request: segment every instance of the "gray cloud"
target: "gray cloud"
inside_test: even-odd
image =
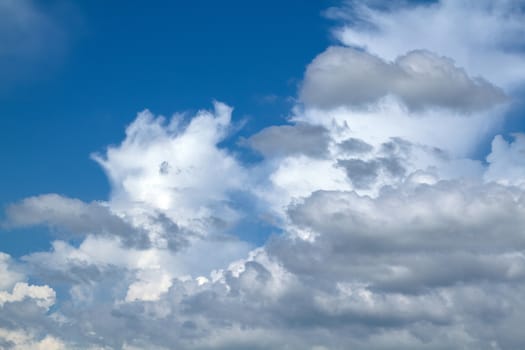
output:
[[[521,297],[525,289],[525,239],[521,233],[525,227],[524,195],[504,186],[472,184],[453,181],[427,185],[412,185],[383,191],[377,198],[359,196],[353,192],[319,191],[289,209],[292,227],[311,230],[318,235],[310,241],[297,238],[292,231],[273,238],[262,248],[236,267],[225,271],[213,282],[200,284],[193,280],[174,280],[171,288],[156,301],[106,304],[101,296],[89,307],[80,307],[72,303],[61,304],[60,313],[71,322],[59,324],[49,319],[39,320],[49,333],[81,348],[93,345],[121,348],[124,344],[155,349],[274,349],[278,348],[303,349],[444,349],[460,347],[468,349],[518,348],[524,344],[518,330],[525,307]],[[118,275],[117,270],[97,270],[100,289]]]
[[[358,158],[344,159],[339,159],[337,162],[337,166],[342,167],[356,189],[369,189],[377,180],[379,175],[382,173],[391,178],[400,178],[405,175],[406,171],[401,158],[396,156],[389,156],[387,157],[378,157],[367,160],[363,160]]]
[[[482,78],[472,78],[462,69],[457,67],[452,60],[427,51],[412,51],[403,56],[398,57],[394,62],[388,62],[378,57],[356,49],[345,47],[330,47],[320,55],[308,66],[300,92],[300,98],[305,104],[325,108],[331,108],[339,106],[366,106],[388,95],[396,95],[410,110],[418,110],[429,107],[447,108],[464,112],[468,112],[486,109],[505,102],[506,98],[503,91]]]
[[[55,194],[48,194],[28,198],[8,206],[5,211],[6,217],[3,226],[9,229],[42,225],[47,225],[56,236],[68,238],[83,237],[89,234],[100,235],[112,235],[120,237],[125,245],[136,247],[147,248],[150,244],[149,239],[146,231],[135,227],[128,223],[122,218],[110,212],[109,208],[101,203],[97,202],[86,203],[79,200],[65,197]]]
[[[443,126],[446,138],[424,145],[444,113],[437,111],[428,132],[398,117],[385,125],[385,119],[359,126],[360,118],[344,120],[336,113],[316,109],[320,116],[309,123],[269,127],[242,142],[267,157],[281,172],[266,173],[276,192],[252,182],[253,173],[217,144],[223,141],[230,122],[230,108],[216,103],[217,113],[199,112],[186,128],[177,128],[176,118],[168,124],[145,111],[128,127],[126,140],[118,147],[111,147],[105,157],[96,157],[111,178],[113,196],[109,202],[85,202],[53,194],[28,198],[7,207],[5,228],[45,225],[56,235],[72,242],[55,241],[49,252],[35,252],[20,258],[15,267],[7,255],[0,255],[0,299],[6,300],[0,312],[0,347],[50,348],[43,337],[62,339],[65,349],[250,349],[335,350],[438,349],[495,350],[525,348],[522,328],[525,321],[525,194],[520,187],[524,165],[518,162],[524,143],[518,136],[512,144],[496,138],[487,177],[500,185],[455,180],[439,182],[439,170],[432,174],[431,167],[461,165],[457,158],[439,149],[449,144],[449,124]],[[423,51],[413,51],[391,62],[351,48],[331,48],[316,59],[308,69],[300,95],[307,108],[296,112],[308,114],[308,107],[367,106],[392,94],[413,111],[433,107],[451,109],[453,114],[484,110],[504,101],[503,92],[486,81],[470,77],[448,59]],[[258,215],[259,205],[283,215],[277,224],[282,232],[271,237],[264,245],[248,253],[249,245],[219,233],[234,230],[239,215]],[[17,294],[12,287],[25,279],[48,284],[57,291],[58,305],[50,309],[40,306],[55,292],[43,287]],[[412,128],[418,138],[388,138],[393,127]],[[306,155],[285,160],[306,160],[301,166],[286,168],[278,157]],[[260,196],[262,202],[250,203],[231,193],[247,189],[250,198]],[[11,332],[27,331],[28,340],[17,341]],[[299,187],[287,200],[273,202],[273,196],[285,199],[288,188]],[[358,190],[374,188],[366,197]],[[343,110],[358,117],[361,111]],[[242,229],[260,231],[245,224]]]
[[[367,143],[362,140],[355,138],[349,138],[337,144],[339,147],[344,153],[349,154],[360,154],[367,153],[373,150],[373,146]]]
[[[369,188],[371,184],[375,182],[377,178],[380,165],[378,161],[374,160],[369,161],[365,161],[360,159],[346,159],[342,160],[338,160],[337,165],[345,169],[346,173],[348,177],[352,182],[355,187],[359,189],[365,188]]]
[[[243,141],[247,145],[260,153],[266,157],[279,156],[284,156],[294,154],[304,154],[313,157],[322,157],[326,155],[330,139],[329,132],[324,127],[301,123],[293,125],[271,126]]]
[[[359,196],[352,192],[316,192],[303,203],[291,208],[290,215],[293,221],[298,225],[309,228],[321,234],[313,245],[316,249],[321,247],[326,243],[330,245],[324,248],[332,250],[329,255],[337,260],[339,252],[347,257],[365,255],[374,256],[383,254],[402,257],[396,253],[402,253],[408,256],[412,253],[436,254],[444,258],[450,257],[457,253],[477,254],[490,256],[494,254],[493,261],[496,265],[499,258],[512,260],[512,255],[506,256],[504,252],[520,251],[525,245],[525,240],[516,228],[525,225],[521,212],[523,199],[516,195],[512,189],[495,185],[477,186],[453,182],[441,182],[434,186],[422,185],[413,189],[387,190],[377,199]],[[456,272],[450,269],[451,276]],[[506,279],[503,273],[499,278]],[[492,200],[497,195],[498,201]]]

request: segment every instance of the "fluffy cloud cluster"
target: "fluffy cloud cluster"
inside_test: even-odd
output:
[[[0,253],[0,349],[44,349],[57,350],[65,349],[63,342],[59,339],[50,335],[50,330],[46,327],[49,323],[46,314],[56,300],[56,292],[47,285],[34,285],[26,283],[27,277],[20,268],[6,253]]]
[[[300,95],[302,102],[324,108],[345,105],[366,105],[374,103],[388,95],[396,96],[410,109],[421,109],[425,107],[437,107],[455,109],[468,112],[474,110],[485,109],[505,100],[503,92],[482,78],[470,78],[464,70],[456,67],[451,59],[439,56],[428,51],[413,51],[398,57],[392,64],[366,52],[346,47],[331,47],[315,59],[308,67]]]
[[[227,204],[227,192],[241,188],[244,178],[243,170],[232,156],[216,146],[226,137],[230,125],[232,109],[224,104],[215,102],[215,112],[201,111],[186,125],[182,125],[184,121],[182,115],[176,115],[167,123],[164,117],[155,118],[148,110],[140,113],[135,121],[126,128],[126,140],[118,147],[110,147],[105,157],[94,155],[94,159],[103,166],[113,186],[111,200],[111,205],[114,210],[123,214],[136,211],[157,212],[185,226],[199,226],[205,222],[217,221],[225,225],[236,219],[237,213]]]
[[[501,135],[496,136],[492,142],[492,152],[488,155],[487,160],[489,164],[489,167],[484,177],[489,181],[495,181],[506,185],[525,186],[523,174],[525,169],[525,134],[513,134],[514,140],[510,142],[505,141]]]
[[[522,0],[501,0],[497,1],[485,0],[444,0],[407,6],[393,1],[392,8],[387,10],[374,6],[368,6],[359,1],[347,0],[345,6],[329,9],[328,15],[337,19],[343,19],[343,24],[334,31],[337,38],[346,45],[363,48],[375,55],[391,60],[414,49],[427,50],[453,59],[470,74],[483,77],[496,84],[505,88],[520,85],[525,77],[523,47],[525,37],[523,5]]]
[[[354,20],[338,29],[341,45],[328,48],[309,64],[288,125],[270,126],[238,142],[263,155],[258,164],[244,164],[222,143],[232,133],[231,108],[216,101],[213,111],[200,111],[194,116],[176,115],[168,119],[144,111],[127,127],[124,142],[94,157],[108,175],[112,190],[109,200],[88,203],[54,194],[30,197],[7,206],[3,226],[9,229],[45,225],[56,238],[49,251],[33,252],[16,260],[0,254],[0,348],[93,349],[482,349],[516,349],[525,346],[521,329],[525,319],[525,190],[524,134],[515,134],[510,142],[497,135],[513,90],[504,66],[501,77],[488,68],[487,62],[511,61],[522,55],[503,48],[521,43],[522,13],[517,1],[485,2],[443,0],[437,4],[383,8],[358,6],[353,1],[329,14]],[[243,230],[259,230],[246,224],[256,217],[269,221],[274,232],[261,247],[243,240]],[[486,162],[472,157],[482,142],[494,138]],[[426,45],[425,36],[449,41]],[[480,63],[472,64],[465,53],[479,55]],[[459,22],[468,34],[451,33]],[[476,39],[468,33],[482,27]]]

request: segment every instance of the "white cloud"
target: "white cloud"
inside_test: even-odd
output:
[[[525,134],[518,133],[513,135],[514,140],[508,143],[501,135],[497,135],[492,142],[492,152],[486,157],[489,164],[485,177],[486,181],[495,181],[502,184],[508,185],[521,186],[525,186]]]
[[[135,249],[123,246],[115,239],[91,236],[87,236],[78,248],[62,241],[53,241],[53,249],[49,252],[41,252],[33,253],[23,258],[25,262],[29,264],[42,275],[53,276],[59,280],[69,280],[72,284],[94,283],[106,274],[114,274],[116,269],[121,276],[121,282],[126,289],[126,300],[157,300],[161,294],[166,292],[175,278],[184,279],[210,274],[213,270],[227,267],[230,262],[246,255],[252,247],[249,243],[243,242],[233,238],[225,239],[207,240],[195,239],[184,249],[174,252],[169,250],[156,248],[144,249]]]
[[[519,53],[502,50],[510,44],[521,44],[521,12],[509,13],[516,2],[500,1],[489,10],[487,1],[444,1],[439,5],[391,8],[387,12],[362,8],[353,26],[345,25],[340,33],[344,44],[362,44],[369,51],[346,47],[330,47],[308,66],[300,94],[301,102],[293,109],[289,125],[270,126],[243,141],[266,157],[256,166],[246,166],[222,145],[231,128],[231,107],[216,102],[214,111],[200,111],[191,119],[179,114],[168,120],[144,110],[127,128],[124,141],[94,158],[106,171],[112,190],[109,200],[88,203],[54,194],[30,197],[7,207],[6,226],[48,225],[59,236],[48,252],[32,252],[15,264],[7,255],[0,255],[0,325],[0,347],[106,349],[383,349],[517,349],[523,347],[522,325],[525,321],[525,237],[523,135],[517,134],[511,143],[497,135],[486,165],[471,157],[481,142],[497,133],[505,112],[501,90],[474,75],[482,74],[507,89],[524,77],[508,78],[513,68],[504,67],[500,75],[486,65],[487,59],[498,65],[521,57]],[[269,213],[280,231],[259,248],[225,233],[245,226],[235,226],[245,215],[251,218]],[[469,9],[473,14],[464,20],[465,34],[457,34],[452,24]],[[47,285],[31,285],[24,281],[36,277]],[[374,32],[361,25],[363,18],[376,27]],[[54,284],[65,287],[66,293],[55,294]],[[482,62],[469,61],[474,53]],[[28,275],[18,272],[19,264]]]
[[[393,138],[400,138],[416,144],[423,145],[444,151],[454,157],[460,157],[471,156],[475,151],[481,142],[501,128],[505,108],[497,109],[490,111],[473,113],[467,116],[461,113],[433,110],[422,111],[414,113],[409,111],[395,99],[385,98],[369,109],[359,109],[344,107],[340,107],[328,110],[316,108],[296,108],[294,120],[305,123],[319,124],[333,130],[332,135],[337,135],[337,141],[341,142],[347,138],[355,138],[360,139],[374,146],[379,146]]]
[[[167,123],[163,117],[156,118],[148,111],[141,112],[136,119],[126,130],[126,139],[118,147],[109,147],[105,156],[95,155],[94,159],[103,166],[112,185],[111,208],[117,212],[136,216],[137,212],[160,212],[179,225],[199,231],[202,226],[209,230],[206,224],[216,220],[229,224],[238,218],[238,213],[228,205],[228,192],[242,189],[245,176],[242,169],[233,156],[223,149],[218,148],[217,144],[226,137],[230,127],[232,109],[224,104],[215,102],[215,112],[200,111],[187,125],[183,125],[182,116],[176,115]]]
[[[23,280],[24,276],[21,272],[14,270],[13,269],[11,257],[7,254],[0,252],[0,290],[11,289],[14,285],[14,284]]]
[[[45,314],[56,302],[56,292],[47,285],[35,285],[25,282],[28,278],[19,268],[9,255],[0,252],[0,348],[21,350],[28,349],[46,349],[57,350],[65,349],[64,344],[57,338],[50,335],[46,335],[38,334],[39,323],[45,320]]]
[[[229,153],[216,145],[228,135],[232,108],[217,102],[214,113],[201,111],[185,125],[182,115],[175,115],[168,124],[163,117],[156,118],[148,112],[141,113],[127,129],[126,138],[120,146],[109,148],[105,157],[98,155],[94,157],[105,169],[113,186],[110,201],[86,202],[53,194],[30,197],[6,207],[5,227],[12,228],[40,225],[46,225],[59,237],[67,241],[54,241],[52,251],[31,254],[23,259],[43,274],[73,282],[71,293],[82,298],[91,295],[91,291],[79,285],[86,282],[93,283],[103,275],[118,269],[125,272],[127,289],[125,300],[156,300],[169,289],[173,278],[186,278],[209,274],[212,270],[226,267],[230,262],[246,255],[253,245],[223,233],[240,218],[241,213],[230,207],[230,192],[241,190],[246,179],[245,171]],[[66,242],[72,238],[82,239],[77,248]]]
[[[55,300],[55,294],[54,290],[47,286],[39,286],[29,285],[23,282],[19,282],[15,284],[11,293],[10,292],[0,291],[0,307],[7,303],[19,302],[25,299],[34,299],[36,304],[47,309],[54,304]]]
[[[51,336],[46,336],[41,339],[35,339],[35,337],[22,330],[18,330],[14,331],[0,328],[0,339],[3,339],[7,345],[7,349],[13,348],[16,350],[63,350],[67,349],[65,345],[61,340]]]
[[[521,50],[525,41],[524,14],[521,0],[442,0],[438,2],[416,6],[393,7],[385,11],[371,8],[353,1],[347,2],[353,6],[345,8],[334,8],[328,14],[335,17],[352,16],[354,20],[346,22],[336,31],[336,35],[345,45],[364,47],[371,53],[392,61],[398,56],[415,49],[424,49],[452,58],[471,75],[484,77],[490,81],[507,89],[522,84],[525,74],[524,54]]]

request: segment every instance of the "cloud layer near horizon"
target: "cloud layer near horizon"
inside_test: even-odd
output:
[[[498,134],[514,89],[525,77],[512,75],[505,63],[516,62],[522,53],[503,50],[509,45],[520,45],[524,28],[519,1],[484,2],[444,0],[437,4],[381,9],[359,6],[352,2],[328,12],[333,18],[353,18],[336,31],[341,41],[314,58],[306,70],[288,125],[271,125],[238,143],[263,155],[257,164],[245,164],[222,142],[233,135],[232,108],[221,102],[192,116],[177,113],[169,119],[143,110],[127,128],[123,142],[91,157],[103,167],[112,188],[108,199],[88,203],[58,194],[35,195],[7,206],[2,226],[8,230],[45,225],[55,238],[50,251],[36,251],[17,259],[0,252],[0,349],[363,349],[517,349],[525,346],[521,328],[525,320],[525,187],[525,135],[516,133],[510,141]],[[255,217],[272,223],[275,233],[261,246],[243,240],[243,230],[260,230],[249,225]],[[492,138],[492,148],[484,163],[473,156],[481,143]],[[468,34],[482,23],[484,28],[476,38]],[[501,76],[487,66],[502,63]],[[437,40],[435,46],[423,42],[427,34]]]

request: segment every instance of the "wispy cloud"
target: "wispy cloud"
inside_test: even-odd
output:
[[[0,3],[0,81],[0,88],[5,89],[21,81],[32,79],[51,68],[55,67],[57,62],[61,61],[66,49],[68,37],[67,30],[63,26],[61,19],[49,12],[44,10],[31,0],[5,0]]]

